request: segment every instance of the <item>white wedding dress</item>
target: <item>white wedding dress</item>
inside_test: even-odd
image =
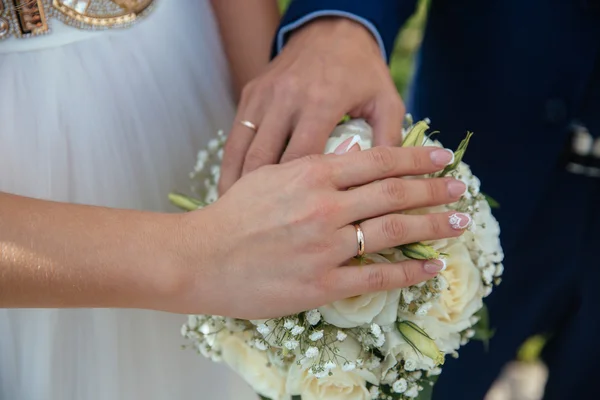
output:
[[[156,3],[156,9],[132,28],[120,30],[84,31],[53,21],[51,35],[25,39],[8,38],[0,42],[0,190],[45,199],[126,208],[173,211],[167,200],[168,191],[188,189],[188,173],[194,165],[196,152],[219,129],[228,129],[234,114],[225,62],[209,0],[163,0]],[[234,400],[256,399],[249,387],[223,366],[211,363],[191,350],[179,348],[186,343],[179,333],[186,316],[149,311],[101,309],[60,310],[54,309],[10,310],[2,309],[0,313],[0,400]]]

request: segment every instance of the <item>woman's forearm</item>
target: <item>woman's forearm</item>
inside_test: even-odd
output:
[[[128,210],[119,210],[44,201],[0,193],[0,307],[116,307],[165,309],[166,299],[177,284],[176,270],[172,268],[176,255],[170,253],[170,241],[177,230],[176,215],[150,213]]]
[[[273,39],[280,17],[277,0],[213,0],[211,1],[217,20],[222,40],[229,63],[237,101],[244,85],[258,75],[269,62]]]

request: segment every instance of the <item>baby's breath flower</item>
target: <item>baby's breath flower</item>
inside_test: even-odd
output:
[[[413,302],[415,297],[414,293],[408,289],[403,289],[402,292],[402,296],[406,304],[409,304]]]
[[[270,333],[270,329],[266,324],[262,323],[263,324],[258,325],[256,329],[261,335],[265,336]]]
[[[290,330],[294,328],[295,326],[295,322],[290,319],[286,319],[284,323],[284,328]]]
[[[403,393],[407,390],[408,386],[408,382],[403,378],[401,378],[394,382],[392,386],[392,390],[396,393]]]
[[[343,364],[342,369],[344,372],[348,372],[353,370],[356,368],[356,364],[352,362],[348,361]]]
[[[313,341],[317,341],[324,337],[323,330],[318,330],[320,331],[314,331],[309,337],[310,340]]]
[[[440,367],[437,367],[432,369],[427,372],[427,376],[436,376],[441,374],[442,370]]]
[[[306,350],[305,355],[308,358],[314,358],[319,354],[319,350],[317,347],[311,346]]]
[[[404,369],[407,371],[414,371],[416,368],[416,361],[410,358],[405,360]]]
[[[382,333],[381,329],[379,325],[375,323],[373,323],[370,327],[371,332],[375,337],[379,337]]]
[[[220,145],[219,140],[217,139],[211,139],[208,144],[207,148],[209,153],[213,154],[219,149]]]
[[[426,316],[431,308],[432,307],[432,303],[428,303],[425,303],[420,306],[415,313],[418,316]],[[430,294],[432,293],[427,293]]]
[[[261,339],[256,339],[254,343],[255,346],[258,350],[265,351],[267,350],[267,344]]]
[[[371,399],[375,400],[379,398],[379,394],[380,394],[378,386],[372,386],[369,391],[370,395],[371,395]]]
[[[182,325],[181,330],[180,332],[183,337],[186,337],[188,332],[188,328],[187,324],[183,324],[185,325]]]
[[[347,334],[342,331],[338,331],[336,337],[338,341],[342,342],[347,338]]]
[[[295,336],[299,335],[304,332],[305,328],[301,326],[296,325],[291,331],[291,334]]]
[[[297,348],[299,344],[300,343],[296,340],[294,339],[290,339],[284,342],[284,347],[289,350],[293,350]]]
[[[316,309],[314,309],[307,312],[306,313],[306,318],[310,325],[314,325],[318,324],[321,319],[321,313]]]
[[[330,360],[323,365],[323,367],[327,370],[335,369],[337,366],[337,365],[334,361]]]
[[[187,324],[189,328],[190,329],[192,330],[196,328],[198,323],[198,318],[194,315],[188,315],[188,320]]]

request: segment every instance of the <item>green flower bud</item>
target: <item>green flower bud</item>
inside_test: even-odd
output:
[[[420,260],[440,259],[441,253],[437,251],[431,246],[420,243],[412,243],[399,246],[398,248],[402,251],[403,255],[411,259]]]
[[[171,203],[181,209],[187,211],[194,211],[207,205],[199,200],[193,198],[182,194],[176,193],[169,193],[168,197]]]
[[[429,128],[428,124],[424,121],[420,121],[413,126],[407,134],[402,143],[402,147],[414,147],[423,146],[425,139],[425,133]]]
[[[430,358],[438,365],[444,365],[444,354],[439,349],[432,338],[422,329],[412,322],[404,320],[397,323],[397,327],[399,332],[405,341],[418,353]]]

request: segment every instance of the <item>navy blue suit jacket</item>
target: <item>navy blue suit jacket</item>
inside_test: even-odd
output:
[[[536,205],[543,196],[561,159],[569,134],[569,125],[576,119],[584,122],[592,134],[600,135],[600,74],[598,70],[600,49],[600,0],[432,0],[423,42],[417,58],[416,73],[407,101],[407,110],[417,119],[430,117],[432,129],[442,131],[438,137],[447,147],[454,148],[468,130],[475,132],[465,159],[482,181],[482,189],[500,202],[501,208],[495,213],[501,223],[503,244],[508,253],[513,244],[523,239],[522,232]],[[284,17],[282,26],[294,22],[312,12],[324,10],[346,11],[370,21],[379,31],[388,54],[402,25],[415,9],[416,0],[293,0]]]

